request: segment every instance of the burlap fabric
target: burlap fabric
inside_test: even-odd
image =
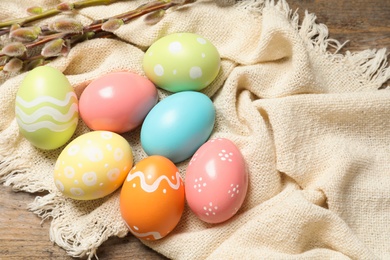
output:
[[[64,72],[79,95],[90,81],[111,71],[125,70],[143,74],[142,59],[146,48],[159,38],[172,32],[193,32],[203,35],[215,44],[222,56],[222,67],[217,79],[203,92],[211,97],[216,107],[217,118],[212,137],[226,137],[235,142],[244,155],[249,171],[249,190],[243,206],[235,217],[225,223],[214,225],[202,223],[187,207],[178,226],[168,237],[146,245],[172,259],[365,259],[390,259],[390,91],[386,89],[378,90],[390,76],[385,50],[341,54],[334,54],[341,46],[338,42],[330,39],[325,25],[315,23],[315,16],[307,13],[301,25],[284,0],[278,2],[249,0],[223,7],[211,1],[200,1],[167,13],[161,23],[151,26],[138,19],[120,28],[116,33],[121,40],[109,39],[92,40],[78,45],[66,56],[49,63]],[[0,104],[0,178],[4,184],[25,192],[48,191],[47,195],[37,197],[30,207],[32,211],[51,222],[50,238],[70,255],[93,257],[99,245],[112,236],[124,237],[129,232],[120,218],[118,192],[99,200],[83,202],[65,198],[57,191],[52,178],[54,163],[61,150],[45,151],[34,148],[19,134],[14,115],[14,102],[16,91],[25,74],[9,77],[1,73]],[[86,8],[72,15],[86,24],[95,19],[111,16],[139,6],[143,1],[127,1],[106,6]],[[0,4],[0,18],[24,16],[25,2],[4,0]],[[124,135],[133,147],[135,163],[146,156],[139,143],[139,129]],[[61,2],[53,0],[36,0],[34,4],[49,7]],[[89,131],[81,121],[74,137]],[[188,161],[178,164],[184,180]],[[159,91],[160,100],[169,93]]]

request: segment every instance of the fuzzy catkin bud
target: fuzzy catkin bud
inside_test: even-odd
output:
[[[23,67],[23,61],[17,58],[13,58],[10,60],[4,65],[3,70],[7,72],[19,72]]]
[[[68,55],[71,49],[71,41],[72,40],[68,39],[66,40],[65,40],[63,44],[63,48],[61,50],[61,55],[65,57]]]
[[[66,11],[70,11],[74,10],[74,4],[70,3],[61,3],[57,5],[56,8],[58,10],[62,12]]]
[[[62,18],[58,19],[51,24],[49,25],[50,29],[58,32],[73,33],[75,33],[82,32],[83,28],[82,24],[78,21],[76,19],[68,18]]]
[[[35,6],[27,8],[27,11],[28,13],[33,15],[40,14],[43,12],[43,8],[39,6]]]
[[[25,70],[28,71],[34,69],[36,67],[44,65],[45,61],[45,60],[41,58],[42,59],[36,59],[31,61],[25,66]]]
[[[3,54],[11,57],[15,57],[22,56],[27,50],[25,46],[25,45],[20,42],[12,42],[3,47],[1,51],[2,53]]]
[[[109,20],[103,23],[101,27],[103,31],[112,32],[113,32],[123,25],[124,23],[122,19],[109,19]]]
[[[29,42],[33,41],[37,39],[41,31],[39,27],[21,27],[23,28],[16,29],[11,31],[9,35],[9,37],[18,41],[25,42]]]
[[[10,27],[10,31],[13,31],[20,28],[22,27],[18,24],[14,24]]]
[[[56,39],[45,44],[46,45],[42,48],[41,55],[45,57],[52,57],[61,55],[61,52],[64,42],[65,41],[61,38],[57,39]]]
[[[154,12],[146,15],[144,19],[144,22],[148,25],[153,25],[158,23],[163,17],[165,13],[165,10],[158,10]]]
[[[30,27],[35,33],[39,35],[41,32],[42,32],[40,27],[38,26],[34,26]]]
[[[0,66],[2,66],[6,64],[9,59],[9,57],[7,56],[1,56],[0,59]]]

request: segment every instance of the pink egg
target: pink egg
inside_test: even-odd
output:
[[[158,97],[156,88],[152,82],[146,78],[136,74],[128,72],[113,72],[100,77],[91,82],[82,93],[79,102],[79,111],[81,117],[88,127],[94,130],[104,130],[119,133],[123,133],[131,130],[139,126],[153,106],[157,103]]]
[[[241,153],[234,143],[227,139],[223,138],[216,138],[208,141],[199,148],[192,158],[187,168],[185,182],[185,190],[187,202],[192,211],[202,220],[209,223],[219,223],[227,220],[237,213],[243,202],[247,193],[248,181],[248,176],[244,159]]]

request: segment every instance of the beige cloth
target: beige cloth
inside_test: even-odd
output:
[[[120,28],[116,33],[123,41],[111,39],[93,40],[77,45],[66,58],[58,58],[50,64],[64,72],[79,95],[91,80],[112,71],[127,70],[143,75],[142,60],[145,49],[161,36],[175,32],[193,32],[203,35],[215,44],[222,56],[222,67],[218,77],[204,92],[212,98],[217,110],[216,125],[211,137],[226,137],[235,142],[241,150],[248,166],[250,182],[246,200],[236,216],[225,223],[214,225],[203,223],[186,207],[180,223],[168,237],[155,242],[147,242],[148,246],[172,259],[364,259],[390,259],[390,90],[377,90],[390,76],[390,69],[386,67],[386,50],[364,51],[359,53],[333,54],[326,50],[331,46],[342,47],[337,41],[329,40],[326,25],[316,24],[314,15],[307,13],[301,25],[284,0],[278,2],[249,0],[230,7],[219,7],[212,1],[200,1],[167,13],[162,21],[153,26],[145,25],[142,18]],[[72,256],[93,256],[101,243],[113,236],[124,236],[129,232],[120,217],[118,196],[119,191],[103,199],[85,202],[64,198],[54,187],[52,176],[54,162],[61,150],[43,151],[34,148],[19,135],[14,115],[14,97],[24,74],[7,79],[1,73],[3,83],[0,89],[0,161],[0,177],[4,184],[25,192],[48,191],[47,195],[37,198],[31,205],[32,211],[51,222],[50,238]],[[95,19],[111,16],[136,7],[143,1],[127,1],[106,6],[85,8],[75,16],[86,24]],[[0,18],[21,15],[26,5],[19,1],[0,1]],[[139,142],[139,129],[124,135],[133,147],[135,163],[145,156]],[[38,0],[33,3],[51,7],[60,1]],[[74,137],[89,130],[81,121]],[[183,178],[188,161],[178,164]],[[160,99],[168,93],[159,91]]]

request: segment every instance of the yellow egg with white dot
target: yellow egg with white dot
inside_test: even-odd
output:
[[[58,157],[54,168],[54,181],[56,186],[62,194],[70,198],[78,200],[91,200],[101,198],[110,194],[119,188],[123,183],[128,173],[131,169],[133,165],[133,155],[131,147],[125,138],[118,134],[108,131],[94,131],[79,136],[67,145]]]
[[[161,88],[171,92],[190,91],[198,91],[203,89],[209,85],[217,76],[219,72],[221,59],[217,48],[207,39],[200,35],[192,33],[173,33],[159,39],[150,46],[144,55],[143,66],[146,76],[156,85]]]

